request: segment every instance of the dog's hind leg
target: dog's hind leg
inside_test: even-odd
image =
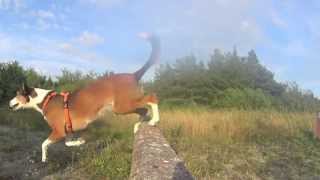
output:
[[[148,109],[146,108],[137,108],[134,112],[140,116],[139,118],[141,118],[138,120],[143,121],[147,121],[151,118],[147,115],[148,113]]]
[[[159,116],[158,104],[157,103],[149,102],[150,103],[146,103],[150,106],[151,106],[152,114],[152,119],[147,123],[152,126],[153,126],[157,124],[160,119]]]
[[[70,147],[71,146],[79,146],[85,143],[85,140],[81,137],[77,136],[79,137],[74,137],[75,135],[73,132],[72,134],[68,134],[65,140],[65,145]]]
[[[148,109],[146,108],[137,108],[134,112],[140,116],[139,119],[140,121],[136,123],[135,122],[134,129],[134,133],[136,133],[137,132],[142,121],[147,121],[151,118],[146,114],[148,113]]]
[[[151,108],[152,113],[152,117],[148,124],[153,126],[156,125],[159,120],[159,115],[158,104],[158,100],[155,94],[153,94],[145,96],[138,101],[135,102],[135,104],[137,107],[146,106],[144,105],[149,105]]]
[[[152,117],[151,120],[149,120],[148,124],[152,126],[155,126],[159,120],[159,116],[158,105],[157,103],[149,102],[146,104],[151,106],[152,113]],[[135,134],[138,130],[141,123],[141,121],[137,122],[134,126],[134,132]],[[147,121],[145,120],[150,118],[148,116],[144,116],[144,119],[142,120]]]

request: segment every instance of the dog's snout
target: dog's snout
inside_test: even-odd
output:
[[[11,100],[9,103],[9,108],[12,108],[13,104],[13,102]]]
[[[14,99],[10,101],[9,104],[9,109],[13,109],[18,106],[18,102]]]

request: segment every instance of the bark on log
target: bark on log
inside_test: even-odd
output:
[[[145,123],[142,123],[139,128],[135,135],[134,140],[131,171],[130,178],[132,180],[143,180],[141,179],[154,180],[192,180],[193,178],[184,165],[184,162],[180,159],[164,137],[161,132],[159,128],[150,126]]]
[[[317,117],[314,124],[314,137],[318,139],[320,139],[320,112],[318,112],[317,115]]]

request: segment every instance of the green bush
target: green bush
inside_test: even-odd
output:
[[[270,97],[266,96],[261,89],[259,89],[255,90],[250,88],[240,89],[234,89],[228,88],[230,89],[225,90],[223,95],[221,99],[219,101],[220,107],[230,108],[235,107],[241,109],[255,109],[270,108],[272,104]]]

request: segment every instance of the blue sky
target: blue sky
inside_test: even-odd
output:
[[[272,0],[268,1],[256,0],[163,0],[159,1],[141,0],[67,0],[63,1],[45,0],[0,0],[0,61],[17,60],[26,67],[32,67],[44,74],[53,76],[59,74],[62,67],[75,70],[103,72],[108,69],[117,72],[133,72],[143,64],[149,55],[150,48],[145,42],[137,37],[138,32],[156,32],[162,40],[162,62],[173,62],[176,58],[193,53],[201,59],[206,60],[215,47],[227,51],[236,46],[240,55],[244,55],[251,49],[255,49],[261,62],[275,73],[276,79],[284,82],[289,81],[296,81],[302,88],[311,90],[320,97],[320,81],[318,73],[320,62],[317,55],[320,50],[320,1],[312,0],[305,1],[297,0]],[[146,77],[152,77],[152,69]]]

